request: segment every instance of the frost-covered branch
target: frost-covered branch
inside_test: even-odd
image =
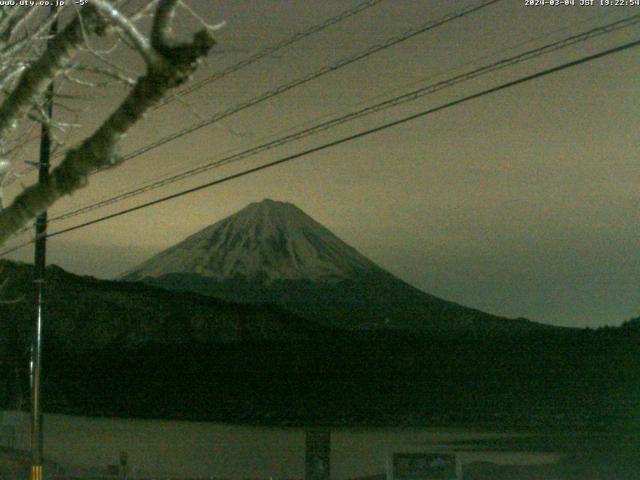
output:
[[[120,141],[132,127],[144,117],[145,113],[171,90],[187,81],[215,43],[207,28],[197,32],[189,42],[177,42],[172,35],[172,22],[177,4],[177,0],[160,0],[155,13],[149,41],[142,41],[136,27],[125,18],[112,11],[113,5],[104,0],[97,0],[89,15],[83,15],[83,21],[76,19],[62,32],[52,39],[46,52],[22,76],[15,89],[0,107],[0,143],[12,127],[12,122],[29,113],[37,97],[42,95],[53,78],[69,64],[71,50],[76,48],[82,42],[83,32],[90,21],[91,30],[97,33],[104,32],[107,24],[123,30],[147,63],[146,73],[136,80],[129,94],[95,132],[89,136],[77,147],[67,151],[62,161],[51,173],[48,182],[28,187],[15,198],[12,204],[0,213],[0,244],[4,243],[9,236],[16,232],[62,197],[70,194],[86,185],[89,175],[96,170],[115,166],[122,161],[117,149]]]
[[[17,85],[0,106],[0,145],[10,132],[17,127],[19,121],[26,117],[33,106],[45,92],[51,82],[67,65],[83,40],[83,26],[80,18],[76,18],[60,33],[51,40],[48,47],[42,55],[23,72]],[[83,12],[85,29],[88,24],[92,31],[98,34],[103,34],[107,24],[97,11],[90,7]]]
[[[136,28],[135,24],[126,17],[114,6],[109,1],[103,0],[92,0],[92,4],[112,22],[116,25],[123,31],[125,35],[147,62],[149,64],[159,61],[158,55],[151,46],[147,38]]]

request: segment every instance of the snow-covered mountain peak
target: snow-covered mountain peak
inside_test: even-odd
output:
[[[277,280],[302,280],[330,282],[342,279],[353,278],[374,272],[381,273],[381,269],[291,203],[267,199],[249,205],[238,212],[200,231],[145,262],[123,276],[128,280],[138,280],[148,277],[155,278],[174,273],[195,274],[221,281],[232,279],[240,279],[267,284]]]

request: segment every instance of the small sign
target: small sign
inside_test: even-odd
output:
[[[457,474],[457,460],[455,454],[425,453],[399,453],[393,455],[393,480],[456,480],[459,478]]]

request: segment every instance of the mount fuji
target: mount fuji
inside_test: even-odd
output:
[[[513,333],[552,328],[526,320],[502,318],[435,297],[415,288],[378,266],[313,219],[293,204],[266,199],[249,205],[238,212],[198,232],[141,264],[123,275],[121,279],[127,281],[140,281],[171,290],[193,291],[235,302],[248,303],[275,303],[300,316],[337,327],[353,329],[396,329],[423,332],[455,333],[459,332],[486,333]]]

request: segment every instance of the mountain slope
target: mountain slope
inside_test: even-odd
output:
[[[521,319],[508,320],[443,300],[416,289],[379,267],[292,204],[270,200],[251,204],[238,212],[204,229],[143,263],[123,276],[126,281],[141,281],[175,290],[188,290],[238,302],[255,303],[272,302],[306,318],[345,328],[369,329],[390,328],[417,331],[500,333],[552,328]]]
[[[202,230],[145,262],[123,276],[128,280],[140,280],[147,277],[157,278],[169,273],[182,273],[199,275],[216,281],[241,280],[264,285],[280,280],[300,280],[328,282],[383,272],[380,268],[292,204],[268,200],[258,203],[253,203],[236,214],[226,218]]]

